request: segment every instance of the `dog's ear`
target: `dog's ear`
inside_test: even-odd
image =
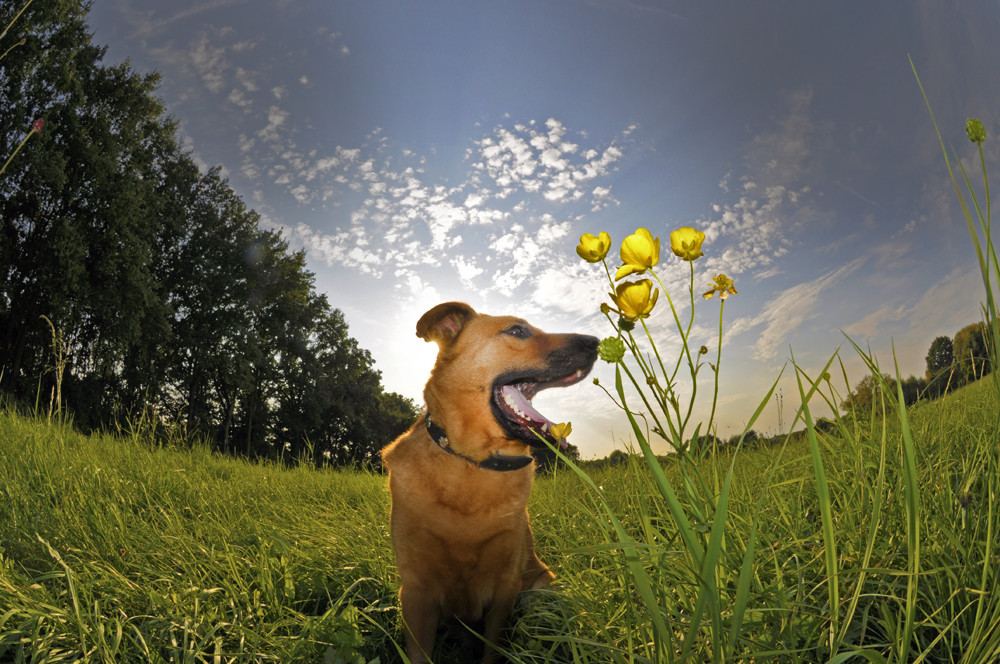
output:
[[[426,341],[435,341],[442,347],[450,343],[461,331],[468,320],[478,315],[469,305],[461,302],[448,302],[437,305],[423,315],[419,320],[416,327],[416,335]]]

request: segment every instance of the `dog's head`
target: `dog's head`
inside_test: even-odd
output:
[[[579,334],[547,334],[515,316],[492,316],[479,314],[465,303],[451,302],[436,306],[422,316],[417,325],[417,337],[438,343],[439,351],[435,366],[425,389],[425,398],[429,410],[454,443],[463,447],[466,454],[491,453],[513,441],[534,446],[542,445],[539,434],[553,444],[560,444],[549,432],[553,423],[532,406],[531,399],[544,388],[569,386],[583,379],[591,369],[596,358],[597,338]]]

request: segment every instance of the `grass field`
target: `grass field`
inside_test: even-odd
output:
[[[909,410],[905,437],[897,416],[842,420],[839,430],[791,439],[785,446],[719,455],[691,465],[684,474],[674,460],[662,463],[694,533],[712,558],[698,569],[654,478],[640,458],[616,467],[590,471],[594,487],[569,470],[537,481],[530,507],[540,555],[560,576],[554,587],[524,597],[509,646],[514,662],[749,661],[987,662],[1000,660],[1000,550],[996,543],[1000,404],[992,380],[981,381],[944,398]],[[153,445],[144,434],[83,437],[65,425],[4,412],[0,414],[0,662],[401,662],[395,575],[388,529],[388,495],[384,476],[250,463],[214,455],[199,445]],[[458,661],[464,642],[456,626],[439,651],[439,661]]]

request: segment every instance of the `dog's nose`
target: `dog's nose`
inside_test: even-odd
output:
[[[595,352],[600,342],[599,338],[589,335],[577,335],[580,347],[588,352]]]

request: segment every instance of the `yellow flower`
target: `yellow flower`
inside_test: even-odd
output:
[[[635,233],[625,238],[621,244],[620,255],[623,264],[616,273],[614,280],[618,280],[630,274],[636,273],[641,274],[658,263],[659,259],[659,238],[654,239],[649,231],[645,228],[638,228]]]
[[[615,294],[608,293],[617,306],[620,314],[629,320],[634,321],[638,319],[648,317],[658,297],[659,290],[652,291],[652,283],[648,278],[634,282],[625,282],[617,285]]]
[[[738,294],[738,291],[735,289],[733,280],[724,274],[717,274],[714,278],[713,282],[709,284],[712,288],[703,294],[704,299],[711,299],[714,294],[718,291],[720,299],[724,300],[728,298],[730,294]]]
[[[611,240],[610,235],[606,232],[600,232],[598,237],[588,233],[581,236],[580,243],[576,249],[578,255],[586,261],[592,263],[600,262],[607,254],[611,245]]]
[[[705,238],[705,233],[694,229],[690,227],[683,227],[670,233],[671,248],[674,254],[686,261],[693,261],[703,255],[701,248],[703,242]]]
[[[572,430],[572,426],[570,422],[564,423],[554,424],[549,427],[549,434],[558,441],[561,440],[565,440],[570,434]]]

